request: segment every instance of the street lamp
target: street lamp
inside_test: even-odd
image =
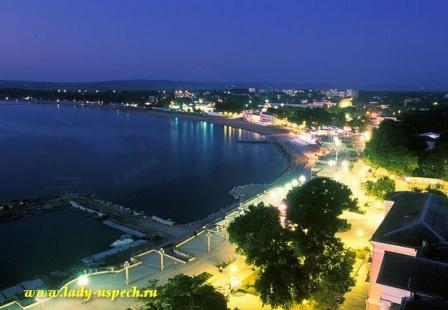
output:
[[[211,235],[210,231],[206,231],[207,241],[207,252],[210,252],[211,246]]]
[[[77,284],[80,286],[81,290],[84,290],[85,286],[87,286],[89,282],[89,280],[88,276],[84,274],[78,277]],[[88,302],[87,298],[83,297],[83,299],[82,304],[84,304]]]
[[[164,269],[164,254],[165,252],[163,248],[162,248],[158,251],[160,255],[160,268],[162,272]]]
[[[77,282],[80,287],[84,287],[89,283],[89,279],[87,275],[81,275],[80,277],[79,275]]]
[[[127,287],[129,284],[129,269],[130,263],[127,261],[126,260],[124,264],[125,272],[125,281]]]
[[[305,183],[306,179],[307,178],[303,175],[300,175],[299,178],[300,183],[303,185]]]

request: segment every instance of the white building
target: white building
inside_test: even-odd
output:
[[[337,89],[331,89],[323,92],[327,98],[338,97],[344,98],[348,98],[349,97],[354,98],[359,96],[359,91],[354,89],[339,90]]]
[[[263,113],[260,113],[260,122],[267,125],[273,125],[273,122],[274,124],[276,118],[272,115]]]

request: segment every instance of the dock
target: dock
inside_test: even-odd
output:
[[[141,232],[122,225],[121,225],[110,220],[106,220],[102,223],[108,226],[121,231],[127,234],[129,234],[136,237],[140,239],[146,237],[146,234],[145,234]]]

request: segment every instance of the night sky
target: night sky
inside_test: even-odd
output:
[[[290,1],[234,0],[140,0],[0,0],[0,79],[60,81],[85,81],[119,79],[163,79],[193,81],[274,81],[305,83],[417,85],[429,88],[448,88],[448,0],[357,0],[347,1],[327,0]]]

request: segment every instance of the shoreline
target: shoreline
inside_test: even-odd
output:
[[[287,165],[279,174],[275,179],[268,183],[252,183],[240,185],[235,185],[228,194],[232,195],[235,200],[231,205],[239,203],[250,198],[255,195],[247,195],[243,198],[237,198],[233,193],[235,189],[250,186],[254,186],[271,187],[287,176],[294,170],[298,173],[302,173],[309,177],[311,173],[311,168],[308,164],[310,158],[306,156],[306,151],[295,145],[290,142],[291,138],[289,129],[280,127],[266,126],[248,122],[242,119],[234,119],[200,113],[180,112],[156,108],[134,107],[130,107],[115,105],[104,105],[92,103],[88,103],[65,101],[58,102],[54,101],[42,101],[38,100],[26,101],[21,100],[17,101],[9,102],[1,100],[4,103],[13,105],[28,104],[71,105],[104,109],[120,110],[137,113],[148,113],[152,115],[163,117],[177,118],[177,117],[198,122],[205,122],[239,129],[264,136],[268,142],[276,146],[282,155],[286,159]],[[177,226],[188,225],[205,219],[223,209],[228,209],[229,204],[216,211],[212,212],[205,217],[196,219],[185,223],[176,223]],[[19,196],[18,200],[23,199]]]
[[[301,170],[296,173],[302,173],[307,176],[311,176],[311,169],[306,152],[290,142],[291,138],[289,130],[281,127],[265,126],[258,124],[248,122],[242,119],[234,119],[200,113],[180,112],[156,108],[134,107],[130,107],[115,105],[104,105],[92,103],[87,103],[67,101],[55,102],[57,101],[42,101],[38,100],[26,101],[21,100],[17,101],[9,102],[1,100],[4,103],[13,105],[16,104],[28,104],[71,105],[104,109],[120,110],[137,113],[147,113],[157,116],[174,118],[178,117],[184,119],[200,122],[204,122],[227,126],[255,133],[264,136],[268,142],[276,146],[287,162],[286,168],[279,172],[279,175],[271,182],[262,184],[258,183],[252,183],[240,185],[235,185],[228,194],[234,196],[235,202],[223,207],[219,210],[212,212],[205,217],[196,219],[185,223],[176,223],[176,226],[184,226],[192,224],[196,222],[202,222],[207,218],[214,214],[219,212],[224,209],[228,209],[232,205],[238,204],[243,200],[248,200],[250,196],[240,199],[236,198],[232,193],[236,188],[240,188],[248,186],[258,186],[271,187],[282,180],[294,170]],[[15,198],[19,200],[24,198]]]
[[[288,130],[284,128],[263,126],[258,124],[249,123],[241,119],[230,119],[222,117],[203,114],[192,114],[142,108],[93,105],[88,105],[87,107],[118,109],[132,112],[149,113],[153,115],[167,117],[177,117],[192,120],[212,123],[244,130],[262,135],[271,143],[277,147],[287,161],[287,167],[272,182],[265,184],[255,184],[237,185],[231,190],[240,189],[248,194],[238,197],[234,196],[234,202],[215,211],[210,213],[205,217],[186,223],[177,223],[173,226],[164,225],[151,219],[151,215],[147,216],[134,214],[134,210],[129,209],[123,216],[118,216],[117,211],[112,209],[110,205],[119,206],[96,197],[91,196],[87,197],[82,194],[74,194],[79,197],[99,203],[102,207],[96,211],[105,211],[116,220],[118,224],[147,233],[160,238],[158,241],[151,238],[144,251],[150,250],[158,247],[169,248],[193,236],[196,232],[212,226],[227,218],[231,214],[238,210],[243,205],[249,203],[267,191],[280,186],[303,173],[308,178],[311,173],[309,159],[298,145],[292,143],[292,138]],[[46,104],[71,104],[80,105],[79,103],[65,102],[51,102],[45,101]],[[33,210],[37,213],[43,210]],[[135,254],[133,249],[130,254]],[[47,209],[44,211],[52,211]],[[35,101],[33,103],[40,103]]]

